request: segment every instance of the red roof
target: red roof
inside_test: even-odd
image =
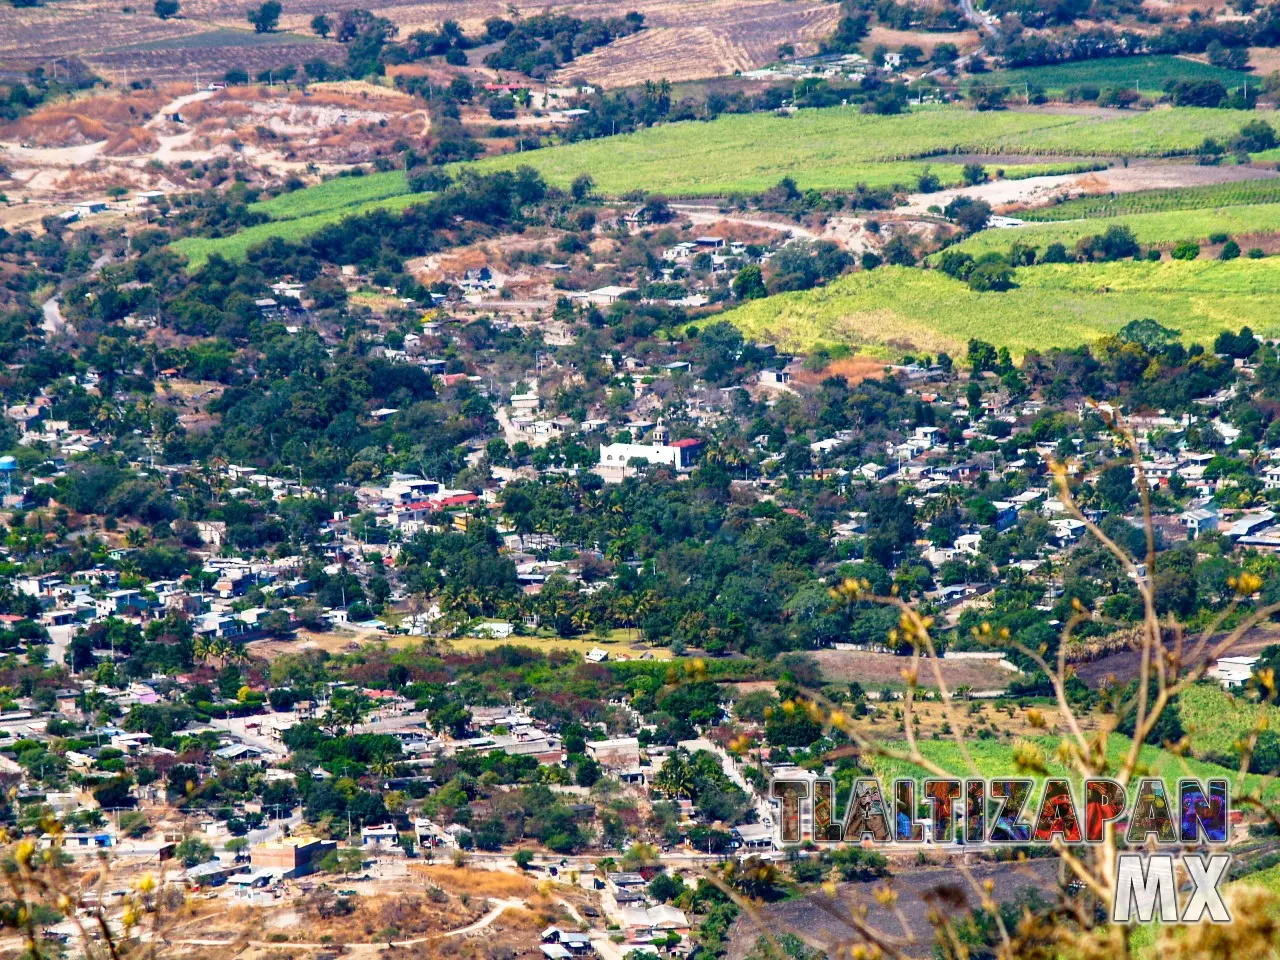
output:
[[[673,441],[670,445],[674,447],[687,448],[701,445],[702,441],[698,439],[690,438]]]
[[[409,503],[405,505],[404,509],[411,510],[421,510],[425,509],[438,510],[453,506],[459,506],[477,502],[479,498],[476,494],[469,492],[440,498],[433,498]]]
[[[457,373],[455,374],[444,374],[441,378],[445,386],[452,386],[468,379],[466,373]]]
[[[477,502],[479,498],[476,494],[468,492],[437,499],[430,502],[436,505],[437,509],[449,506],[455,506],[468,504]]]

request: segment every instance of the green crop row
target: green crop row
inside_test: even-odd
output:
[[[1057,221],[1186,210],[1280,202],[1280,178],[1270,177],[1264,179],[1246,180],[1201,186],[1166,188],[1084,197],[1017,214],[1020,218],[1031,221]]]

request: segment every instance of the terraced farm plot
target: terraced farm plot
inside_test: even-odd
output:
[[[1085,197],[1042,208],[1027,210],[1016,214],[1019,218],[1030,221],[1059,221],[1175,211],[1247,205],[1280,203],[1280,177],[1195,186],[1158,189]]]
[[[1049,93],[1059,93],[1071,87],[1091,85],[1100,89],[1110,87],[1137,89],[1145,93],[1159,93],[1167,83],[1181,81],[1217,81],[1230,90],[1242,86],[1249,74],[1220,68],[1179,56],[1141,56],[1107,58],[1043,66],[997,71],[976,80],[994,85],[1018,85],[1026,83],[1039,87]]]
[[[219,28],[172,38],[110,48],[88,58],[95,67],[114,76],[146,76],[156,80],[182,80],[187,81],[216,79],[232,68],[245,69],[250,75],[289,65],[295,66],[314,59],[337,61],[345,60],[345,51],[339,44],[322,42],[318,37],[295,33],[256,34],[249,30]]]
[[[1206,136],[1230,138],[1254,113],[1188,108],[1127,115],[1086,115],[1033,112],[976,113],[956,108],[928,108],[890,117],[864,115],[847,108],[801,111],[787,118],[763,114],[726,116],[710,123],[693,122],[663,125],[627,135],[478,161],[478,170],[512,169],[524,163],[540,170],[549,182],[566,187],[579,172],[589,172],[602,192],[614,196],[637,190],[687,196],[758,192],[776,184],[783,176],[791,176],[801,188],[840,189],[859,183],[911,183],[920,169],[919,158],[946,154],[1035,155],[1082,157],[1113,156],[1169,156],[1193,152]],[[882,165],[897,162],[895,170]]]
[[[1131,230],[1140,243],[1146,245],[1170,245],[1183,240],[1202,241],[1212,233],[1223,232],[1233,236],[1280,232],[1280,202],[1253,205],[1115,216],[1100,222],[1090,219],[1039,223],[1012,229],[987,229],[970,237],[953,248],[976,256],[993,250],[1003,252],[1015,241],[1043,248],[1054,242],[1062,243],[1069,249],[1082,237],[1101,233],[1111,226],[1124,226]]]
[[[149,41],[177,38],[200,32],[204,25],[181,19],[160,21],[151,12],[149,6],[132,13],[122,13],[119,4],[111,7],[83,4],[60,4],[20,8],[6,6],[0,20],[4,28],[0,30],[0,60],[17,63],[34,62],[75,53],[83,56],[96,54],[112,48]]]
[[[555,11],[582,17],[615,17],[633,9],[645,15],[647,30],[621,44],[611,44],[573,62],[552,83],[581,75],[610,88],[666,78],[673,81],[721,76],[773,62],[779,42],[794,42],[800,52],[816,52],[816,41],[832,32],[839,8],[822,0],[701,0],[697,3],[682,3],[675,0],[631,0],[625,6],[603,0],[574,0],[555,6]],[[433,29],[446,20],[456,20],[470,35],[482,32],[484,20],[491,17],[533,16],[549,9],[541,0],[459,0],[384,0],[371,9],[398,25],[401,38],[420,28]],[[237,0],[188,0],[183,7],[184,14],[242,26],[245,4]],[[281,24],[288,29],[305,29],[313,14],[334,12],[335,7],[320,0],[302,0],[285,6]]]
[[[1186,341],[1208,343],[1222,330],[1248,325],[1267,336],[1280,331],[1280,258],[1259,260],[1047,265],[1017,270],[1017,288],[1003,293],[979,293],[937,271],[890,267],[848,275],[825,288],[775,296],[749,303],[723,315],[754,339],[777,341],[789,349],[804,349],[816,343],[858,344],[881,353],[961,351],[972,336],[1008,347],[1014,353],[1091,342],[1135,319],[1153,318],[1181,330]]]
[[[832,4],[808,2],[758,2],[682,4],[657,4],[646,16],[649,28],[576,59],[553,78],[560,83],[578,75],[602,79],[610,87],[632,85],[663,78],[676,82],[729,75],[737,71],[747,71],[775,61],[778,44],[786,40],[803,50],[815,50],[818,41],[832,32],[839,12]]]

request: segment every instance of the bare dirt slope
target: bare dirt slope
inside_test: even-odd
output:
[[[1114,167],[1091,173],[1035,177],[1018,180],[998,180],[972,187],[956,188],[928,194],[912,194],[905,207],[898,207],[896,213],[921,215],[932,205],[944,207],[959,194],[986,201],[997,211],[1016,213],[1016,209],[1046,205],[1054,199],[1105,193],[1124,193],[1150,189],[1206,185],[1252,179],[1274,178],[1280,175],[1276,170],[1253,166],[1200,166],[1187,163],[1153,163]]]

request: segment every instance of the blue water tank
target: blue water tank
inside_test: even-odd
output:
[[[0,458],[0,471],[7,471],[9,472],[17,470],[16,458],[12,456],[4,456]]]

